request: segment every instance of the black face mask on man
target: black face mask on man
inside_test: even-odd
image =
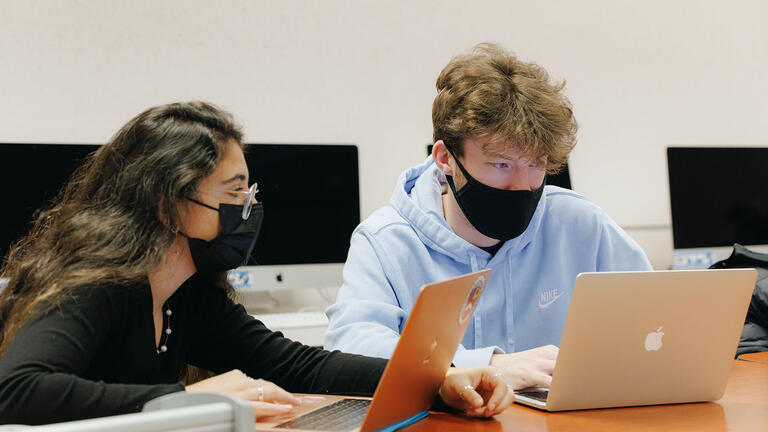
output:
[[[470,223],[481,233],[490,238],[505,241],[518,237],[526,230],[532,218],[542,194],[546,180],[538,189],[533,191],[525,190],[506,190],[494,188],[486,185],[473,178],[462,165],[452,151],[448,150],[454,158],[467,182],[460,190],[456,190],[452,176],[446,175],[446,179],[459,206]]]
[[[217,237],[209,241],[195,238],[189,238],[189,245],[193,260],[199,272],[209,273],[226,271],[245,264],[254,246],[259,234],[263,219],[263,207],[261,203],[253,204],[247,219],[243,219],[243,205],[221,204],[216,208],[190,198],[193,202],[219,212],[221,231]]]

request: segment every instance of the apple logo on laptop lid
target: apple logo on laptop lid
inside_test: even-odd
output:
[[[663,346],[662,337],[664,336],[664,332],[661,331],[664,326],[659,326],[658,330],[648,334],[645,339],[645,349],[648,351],[657,351]]]

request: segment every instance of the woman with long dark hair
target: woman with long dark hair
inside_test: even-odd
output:
[[[243,263],[254,245],[261,224],[262,208],[254,197],[258,186],[249,184],[241,133],[229,114],[209,104],[197,102],[172,104],[149,109],[131,120],[78,169],[53,204],[39,212],[28,235],[12,246],[0,273],[9,283],[0,296],[0,422],[38,424],[134,412],[156,396],[178,391],[217,391],[252,401],[256,418],[288,413],[299,401],[288,392],[355,394],[372,394],[380,378],[387,360],[326,351],[293,342],[266,328],[230,298],[231,290],[224,272]],[[439,392],[446,403],[476,416],[490,416],[509,406],[513,394],[493,368],[456,369],[449,372]],[[217,376],[194,383],[184,377],[189,366],[214,372]]]

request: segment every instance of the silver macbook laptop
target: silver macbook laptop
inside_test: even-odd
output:
[[[757,276],[755,269],[583,273],[577,276],[550,389],[534,388],[517,392],[516,402],[551,411],[710,401],[719,399],[723,395]]]

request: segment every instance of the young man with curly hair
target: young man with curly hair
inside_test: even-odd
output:
[[[437,79],[437,95],[433,104],[434,149],[425,162],[402,173],[388,205],[376,211],[355,229],[337,302],[327,310],[330,321],[325,348],[372,356],[390,357],[422,285],[485,268],[494,270],[454,360],[457,366],[493,364],[504,369],[507,380],[515,388],[550,384],[575,278],[580,272],[599,271],[650,270],[650,264],[640,247],[594,203],[572,191],[545,184],[545,174],[559,171],[575,146],[577,126],[570,103],[563,93],[564,82],[553,82],[542,66],[524,62],[495,44],[480,44],[470,52],[453,58]]]

